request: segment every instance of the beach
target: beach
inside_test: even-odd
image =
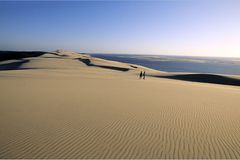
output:
[[[137,65],[106,60],[92,57],[86,54],[80,54],[68,51],[49,52],[36,57],[28,57],[18,60],[14,59],[0,62],[4,67],[0,72],[0,158],[55,158],[59,159],[66,158],[73,159],[78,158],[99,159],[103,158],[110,159],[156,159],[167,158],[230,159],[240,159],[240,100],[240,87],[236,85],[228,85],[193,82],[167,78],[158,78],[170,74]],[[146,71],[146,80],[139,79],[139,71]],[[13,63],[22,64],[11,68]]]

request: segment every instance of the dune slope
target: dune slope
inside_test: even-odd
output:
[[[18,70],[0,70],[0,86],[1,90],[0,101],[0,158],[131,158],[231,158],[240,159],[240,100],[240,88],[236,86],[228,86],[212,84],[197,83],[150,77],[145,80],[139,80],[137,74],[144,69],[147,73],[164,74],[140,66],[104,60],[91,57],[87,55],[63,51],[44,54],[38,57],[28,57],[23,59],[28,61],[21,65]],[[117,69],[115,68],[125,68],[126,70]]]

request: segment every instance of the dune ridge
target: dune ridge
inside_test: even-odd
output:
[[[98,59],[85,54],[80,54],[62,50],[54,52],[46,53],[37,57],[22,58],[28,61],[15,70],[1,70],[0,75],[0,86],[1,90],[0,101],[0,158],[66,158],[73,159],[77,158],[84,159],[139,159],[182,158],[189,159],[193,158],[202,159],[240,159],[240,154],[240,118],[240,88],[236,86],[201,83],[195,83],[164,78],[159,78],[147,76],[145,80],[139,80],[138,75],[140,70],[146,70],[149,75],[167,75],[167,73],[157,71],[136,65]],[[78,58],[89,60],[94,66],[88,66]],[[110,67],[128,68],[128,71],[119,71]],[[109,66],[109,68],[102,68],[97,66]],[[9,64],[5,60],[3,64]],[[18,60],[10,60],[13,62]]]
[[[230,76],[225,75],[207,74],[193,74],[195,73],[181,74],[180,72],[180,74],[156,75],[151,75],[154,77],[162,78],[166,78],[178,80],[182,80],[186,81],[195,82],[209,83],[218,84],[227,85],[240,86],[240,79],[238,78],[234,78]]]

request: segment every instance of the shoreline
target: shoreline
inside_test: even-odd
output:
[[[180,73],[178,74],[184,73],[205,74],[209,74],[226,75],[233,76],[240,75],[240,72],[236,69],[240,67],[240,63],[236,59],[220,57],[212,58],[213,59],[206,57],[190,57],[174,56],[168,55],[170,56],[154,55],[143,55],[115,54],[117,55],[111,54],[89,54],[94,57],[101,58],[109,60],[117,61],[125,63],[132,63],[145,66],[153,69],[170,73]]]

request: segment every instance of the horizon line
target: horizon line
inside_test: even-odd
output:
[[[80,53],[91,54],[112,54],[116,55],[116,54],[133,55],[138,55],[142,56],[140,55],[157,56],[155,55],[162,56],[167,56],[184,57],[200,57],[217,58],[239,58],[240,60],[240,56],[215,56],[199,55],[192,55],[176,54],[168,54],[160,53],[154,54],[150,53],[152,54],[142,53],[137,53],[127,52],[129,53],[123,52],[87,52],[75,50],[67,49],[62,49],[46,50],[33,50],[29,49],[28,51],[28,49],[24,50],[1,50],[0,48],[0,51],[5,51],[22,52],[38,52],[36,51],[45,52],[53,52],[58,50],[69,51],[76,52],[82,54]]]

